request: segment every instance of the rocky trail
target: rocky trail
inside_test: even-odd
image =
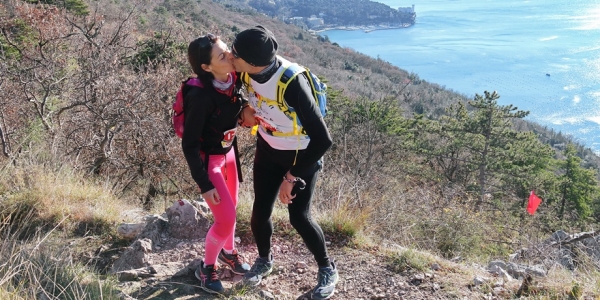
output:
[[[316,283],[317,267],[312,256],[297,234],[274,235],[272,250],[275,264],[273,273],[264,279],[259,286],[250,288],[241,284],[241,276],[235,276],[226,268],[220,268],[218,272],[226,290],[223,295],[213,295],[203,291],[194,275],[194,271],[204,254],[204,237],[210,223],[207,208],[197,201],[181,201],[172,205],[163,216],[145,216],[145,223],[120,226],[120,234],[131,239],[131,244],[127,247],[109,249],[103,245],[90,260],[108,272],[117,275],[123,299],[168,299],[173,300],[198,299],[306,299]],[[468,268],[456,263],[431,256],[426,266],[419,271],[410,268],[410,262],[393,261],[394,254],[407,250],[395,245],[359,246],[337,241],[328,244],[329,256],[335,260],[340,276],[334,299],[496,299],[519,285],[519,280],[489,279],[480,286],[474,286],[473,279],[478,275],[491,277],[484,268]],[[237,239],[237,249],[246,262],[252,264],[258,253],[250,236],[246,235]],[[401,264],[409,267],[399,268]]]

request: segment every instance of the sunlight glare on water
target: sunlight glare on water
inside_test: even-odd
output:
[[[585,15],[580,16],[573,18],[577,21],[581,24],[573,29],[580,30],[600,30],[600,3],[595,7],[589,8],[585,11]]]
[[[459,0],[423,0],[414,4],[417,17],[415,25],[406,29],[384,30],[370,32],[337,30],[323,32],[331,41],[373,57],[379,57],[430,82],[435,83],[470,97],[488,91],[497,91],[500,96],[499,105],[512,104],[522,110],[531,111],[527,119],[555,129],[600,152],[600,8],[600,0]],[[381,2],[395,8],[410,6],[405,0],[382,0]]]

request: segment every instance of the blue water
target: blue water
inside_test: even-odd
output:
[[[528,1],[508,0],[425,0],[414,3],[417,16],[415,26],[403,29],[381,30],[371,32],[334,30],[321,33],[328,36],[331,41],[373,57],[379,57],[405,70],[415,73],[422,79],[439,84],[470,97],[488,91],[497,91],[500,96],[499,103],[503,105],[512,104],[523,110],[531,111],[528,120],[544,125],[571,136],[581,143],[600,152],[600,0],[532,0]],[[393,8],[409,6],[413,3],[396,0],[379,0]]]

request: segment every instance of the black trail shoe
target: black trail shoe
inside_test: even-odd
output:
[[[204,263],[202,260],[200,264],[195,272],[195,276],[201,281],[201,288],[209,293],[216,294],[222,293],[224,290],[222,284],[217,275],[215,265],[208,265],[204,268]]]
[[[262,258],[260,257],[255,260],[255,262],[249,271],[245,273],[243,281],[247,285],[252,286],[256,286],[261,283],[262,278],[266,277],[272,272],[273,266],[273,259],[271,254],[269,258]]]
[[[328,299],[332,297],[335,291],[335,286],[339,280],[338,272],[334,262],[331,262],[331,267],[319,268],[317,281],[318,280],[317,286],[313,289],[312,294],[312,299],[322,300],[323,299]]]
[[[240,275],[245,275],[250,269],[249,264],[243,262],[237,251],[238,250],[233,250],[233,254],[228,254],[222,249],[218,256],[218,260],[221,264],[226,265],[231,269],[233,273]]]

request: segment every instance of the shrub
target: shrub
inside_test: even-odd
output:
[[[88,6],[84,1],[80,0],[27,0],[27,2],[32,3],[42,3],[47,4],[54,5],[60,8],[64,8],[71,12],[77,16],[86,16],[89,14],[89,10]]]
[[[425,254],[410,249],[408,250],[402,251],[391,256],[389,266],[391,270],[395,272],[400,273],[408,271],[424,271],[430,268],[431,264],[435,261],[431,258]]]

